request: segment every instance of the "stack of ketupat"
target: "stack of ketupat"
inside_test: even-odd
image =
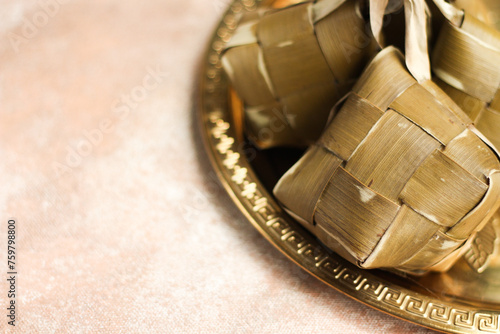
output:
[[[497,234],[495,218],[500,206],[500,165],[498,152],[493,144],[500,146],[500,34],[493,26],[442,0],[434,0],[433,6],[439,10],[441,23],[438,37],[429,62],[428,41],[430,12],[424,0],[321,0],[306,2],[267,12],[240,27],[224,53],[224,67],[235,89],[245,104],[246,133],[261,148],[292,145],[309,146],[305,154],[280,180],[273,192],[288,213],[299,221],[331,249],[362,268],[383,268],[418,274],[430,271],[446,271],[463,255],[474,270],[483,271],[495,249]],[[396,40],[383,29],[390,15],[404,15],[406,27],[389,33],[403,34],[405,54],[384,41]],[[271,138],[259,139],[259,130],[272,128],[277,117],[285,123]],[[475,7],[470,13],[481,12]]]

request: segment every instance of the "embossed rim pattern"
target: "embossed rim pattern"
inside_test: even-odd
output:
[[[214,168],[222,184],[237,206],[257,230],[276,247],[293,261],[311,274],[332,287],[367,305],[397,317],[432,329],[454,333],[500,333],[500,312],[471,306],[456,301],[450,302],[400,286],[380,276],[377,271],[368,271],[360,269],[323,247],[317,240],[298,223],[288,217],[260,182],[245,154],[243,141],[238,138],[229,98],[227,82],[222,74],[220,53],[236,27],[238,15],[243,11],[254,11],[262,1],[254,0],[236,0],[230,6],[217,28],[205,57],[200,82],[200,101],[198,117],[206,150]]]

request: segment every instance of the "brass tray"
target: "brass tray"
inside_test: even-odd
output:
[[[205,56],[200,83],[200,103],[198,116],[206,150],[222,184],[234,202],[254,227],[276,247],[293,261],[311,274],[332,287],[367,305],[402,319],[436,330],[453,333],[500,333],[500,257],[493,259],[489,269],[480,275],[473,272],[464,262],[460,262],[446,274],[431,274],[421,277],[403,276],[379,270],[362,270],[333,253],[326,248],[298,223],[285,214],[273,197],[270,191],[280,174],[300,157],[301,152],[290,150],[259,151],[246,141],[242,131],[241,104],[229,86],[221,68],[220,53],[237,26],[240,15],[245,11],[253,11],[263,6],[280,6],[280,0],[235,0],[221,19]]]

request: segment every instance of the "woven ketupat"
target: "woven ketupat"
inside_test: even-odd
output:
[[[476,127],[500,150],[500,32],[465,12],[460,28],[448,20],[443,26],[433,53],[432,66],[435,77],[435,81],[469,116],[474,122]]]
[[[377,46],[361,14],[360,1],[354,0],[320,0],[306,2],[281,9],[266,12],[262,18],[241,25],[227,45],[222,58],[223,66],[236,91],[245,104],[246,133],[261,149],[276,146],[306,146],[318,139],[326,123],[330,110],[341,97],[350,90],[369,59],[377,52]]]
[[[488,145],[478,136],[470,120],[436,85],[429,81],[418,83],[407,71],[401,53],[392,46],[381,51],[365,71],[351,93],[336,113],[319,141],[283,176],[274,189],[275,195],[289,213],[302,223],[330,248],[362,268],[393,268],[414,273],[428,270],[445,271],[466,251],[477,232],[487,225],[500,204],[500,165],[497,157]]]

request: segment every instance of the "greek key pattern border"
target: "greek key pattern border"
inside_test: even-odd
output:
[[[228,182],[237,197],[263,230],[271,239],[281,241],[286,247],[286,252],[292,252],[291,257],[300,259],[301,266],[312,273],[320,272],[329,278],[327,283],[342,290],[354,298],[413,322],[440,330],[447,330],[458,333],[500,333],[500,312],[460,309],[433,299],[426,300],[416,293],[387,284],[329,252],[287,220],[272,199],[267,198],[260,182],[249,173],[248,161],[238,148],[237,140],[230,134],[232,130],[228,115],[226,102],[222,103],[227,89],[223,84],[220,55],[225,43],[228,41],[237,25],[237,21],[242,12],[255,10],[260,0],[236,0],[231,5],[218,28],[208,54],[208,62],[205,68],[204,79],[206,84],[202,91],[204,104],[202,108],[205,129],[209,132],[210,136],[207,140],[213,152],[213,157],[223,170],[223,182]]]

